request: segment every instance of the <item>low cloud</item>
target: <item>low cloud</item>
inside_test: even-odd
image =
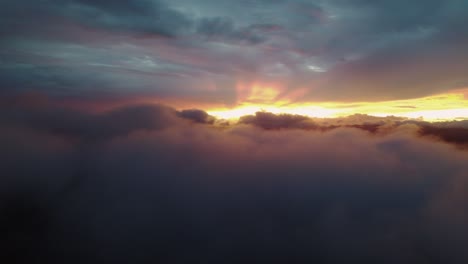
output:
[[[264,129],[285,129],[292,128],[309,129],[313,129],[318,127],[312,119],[304,116],[298,115],[283,114],[277,115],[267,112],[258,112],[254,115],[250,115],[244,116],[240,118],[239,123],[244,124],[251,124],[260,127]]]
[[[338,126],[323,130],[318,119],[313,121],[303,117],[261,113],[229,126],[210,125],[204,112],[199,110],[179,111],[160,105],[127,107],[100,114],[85,113],[42,105],[37,107],[3,106],[0,115],[1,201],[0,206],[2,255],[26,263],[44,262],[51,263],[151,263],[160,262],[183,263],[229,263],[252,262],[338,263],[349,262],[372,263],[462,263],[468,260],[468,256],[463,249],[468,241],[465,210],[468,181],[468,152],[438,139],[419,135],[422,124],[417,122],[386,122],[373,132],[359,127],[371,123]]]
[[[178,111],[178,116],[187,119],[191,120],[195,122],[200,123],[213,124],[215,121],[215,117],[209,115],[209,114],[202,110],[194,109],[186,109],[188,110],[183,110],[179,112]]]

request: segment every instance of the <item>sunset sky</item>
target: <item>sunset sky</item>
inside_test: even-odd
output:
[[[40,93],[58,100],[114,105],[138,102],[158,102],[172,105],[177,108],[199,108],[225,117],[266,108],[279,112],[301,113],[304,108],[310,109],[305,114],[315,116],[342,116],[357,113],[380,115],[422,116],[429,120],[462,118],[468,116],[468,30],[468,2],[464,0],[440,1],[436,0],[414,1],[318,0],[272,1],[252,0],[233,1],[225,0],[170,0],[114,1],[98,0],[34,1],[21,0],[17,1],[3,1],[0,13],[1,54],[0,61],[2,94]]]
[[[50,0],[0,0],[0,263],[118,264],[122,263],[215,264],[266,263],[455,264],[468,263],[468,30],[468,0]]]

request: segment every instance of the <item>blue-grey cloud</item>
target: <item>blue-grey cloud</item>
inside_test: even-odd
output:
[[[246,41],[253,44],[263,42],[264,38],[255,31],[255,27],[251,27],[243,28],[236,29],[232,20],[228,18],[218,17],[214,17],[212,18],[204,18],[199,21],[197,27],[196,32],[214,40],[218,39],[225,40],[242,41]]]
[[[32,1],[20,0],[22,1],[9,2],[3,3],[3,16],[7,23],[2,25],[2,30],[12,34],[16,34],[20,35],[31,34],[38,29],[41,31],[58,34],[66,34],[66,27],[54,24],[62,22],[63,23],[73,22],[92,27],[103,27],[111,30],[124,31],[128,33],[151,33],[160,34],[166,36],[172,36],[190,26],[191,22],[189,18],[178,12],[172,10],[158,1],[147,0],[139,1],[131,1],[133,0],[115,2],[102,0],[94,1],[81,0],[59,1],[48,0],[44,1]],[[18,14],[26,19],[17,20]],[[15,27],[14,32],[11,27]]]
[[[2,35],[0,67],[4,70],[0,80],[3,90],[15,91],[38,90],[46,93],[75,96],[84,95],[91,96],[95,93],[151,94],[166,97],[184,96],[195,101],[206,98],[229,105],[236,103],[236,83],[275,82],[289,91],[305,88],[308,93],[301,99],[314,101],[329,100],[381,100],[420,97],[466,86],[468,32],[465,27],[468,8],[464,0],[436,1],[319,1],[214,1],[210,0],[140,1],[32,1],[2,1],[0,31]]]

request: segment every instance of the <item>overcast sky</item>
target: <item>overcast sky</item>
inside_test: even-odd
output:
[[[296,101],[374,101],[422,97],[468,86],[468,1],[464,0],[378,0],[293,0],[289,1],[269,0],[166,0],[133,0],[121,1],[99,0],[44,0],[38,1],[19,0],[0,2],[0,84],[2,93],[36,92],[56,97],[81,98],[150,96],[165,99],[174,98],[193,102],[235,105],[239,98],[239,85],[258,83],[274,85],[281,95]]]

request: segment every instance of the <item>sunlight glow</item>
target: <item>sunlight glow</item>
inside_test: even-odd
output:
[[[468,119],[468,101],[466,97],[466,93],[467,89],[455,91],[451,93],[442,94],[420,98],[379,102],[362,102],[352,103],[332,102],[294,103],[289,100],[287,96],[280,97],[280,90],[271,86],[264,89],[258,85],[246,91],[244,87],[244,100],[235,107],[229,108],[221,108],[209,109],[208,113],[218,118],[227,119],[237,119],[245,115],[252,115],[259,111],[271,112],[277,114],[281,113],[302,115],[312,117],[326,118],[341,117],[356,114],[364,114],[376,116],[397,116],[411,118],[421,118],[426,121],[435,121],[458,120]]]
[[[209,114],[219,118],[226,119],[237,119],[242,116],[255,114],[256,112],[263,111],[270,112],[276,114],[291,114],[308,116],[315,117],[323,117],[321,118],[337,116],[339,110],[333,109],[329,109],[317,106],[310,105],[294,106],[290,107],[286,106],[279,107],[272,105],[246,105],[238,107],[231,109],[216,109],[208,112]]]

